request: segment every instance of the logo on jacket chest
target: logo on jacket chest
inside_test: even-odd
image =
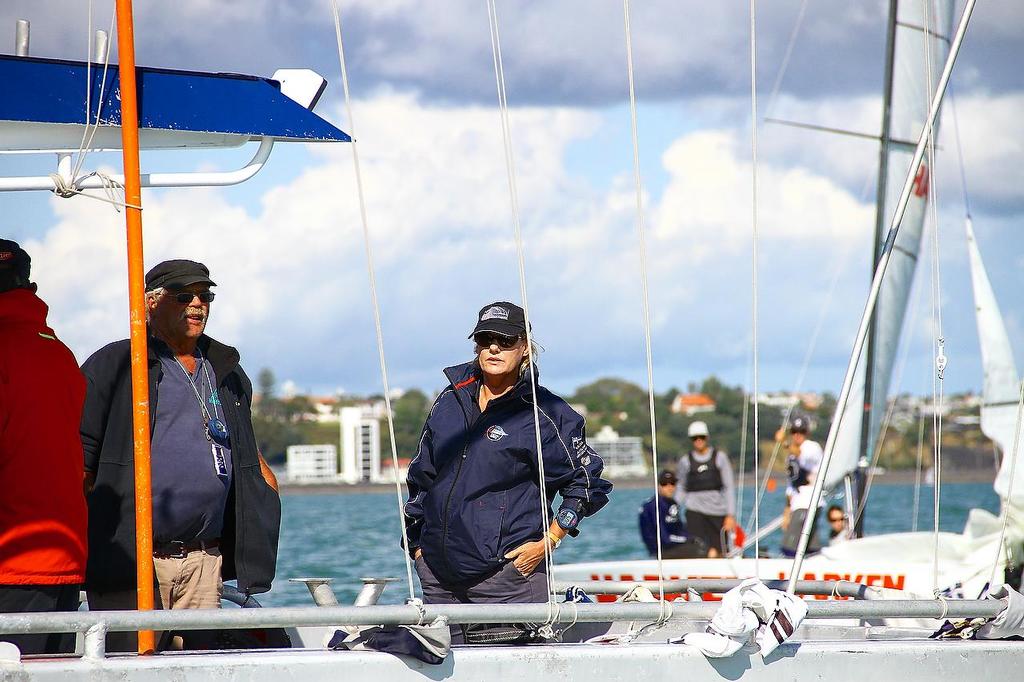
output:
[[[485,433],[486,437],[491,441],[497,442],[509,434],[499,425],[493,425],[488,428]]]

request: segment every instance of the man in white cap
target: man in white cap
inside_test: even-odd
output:
[[[735,496],[733,472],[727,455],[723,450],[710,446],[708,426],[702,421],[693,421],[688,428],[688,434],[693,444],[691,451],[679,459],[677,467],[677,501],[686,508],[685,517],[689,535],[703,540],[708,548],[708,557],[722,556],[723,532],[731,532],[735,527]]]

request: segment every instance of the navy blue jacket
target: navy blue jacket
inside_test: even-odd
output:
[[[405,508],[410,553],[419,547],[430,569],[443,583],[458,583],[487,575],[507,562],[503,555],[521,544],[544,538],[539,483],[531,383],[528,374],[503,396],[491,400],[482,414],[476,401],[481,382],[478,368],[471,362],[444,370],[450,384],[436,399],[427,418],[416,455],[408,470],[409,499]],[[574,507],[582,502],[581,515],[591,515],[606,505],[613,484],[601,478],[604,463],[585,440],[585,420],[564,401],[539,385],[537,391],[548,510],[556,492],[562,496],[562,507]]]
[[[686,526],[679,514],[679,508],[674,499],[656,495],[645,502],[641,507],[639,513],[639,522],[641,537],[650,555],[656,556],[658,547],[656,523],[661,523],[661,543],[662,549],[685,543],[688,539]],[[658,512],[655,511],[655,498],[658,502]]]

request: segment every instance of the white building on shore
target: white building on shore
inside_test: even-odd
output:
[[[619,478],[642,477],[647,475],[649,469],[643,456],[642,439],[638,437],[622,437],[609,426],[604,425],[594,437],[587,439],[590,445],[604,461],[604,475],[609,478]]]
[[[334,445],[326,444],[288,446],[286,453],[286,466],[287,480],[292,483],[344,483],[353,484],[390,482],[394,480],[390,467],[384,476],[381,466],[380,425],[378,420],[367,416],[362,407],[342,407],[339,412],[339,435],[340,449]]]

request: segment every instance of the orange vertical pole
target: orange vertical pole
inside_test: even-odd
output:
[[[130,320],[131,371],[133,408],[138,610],[152,610],[154,606],[153,552],[149,414],[147,334],[144,292],[143,239],[141,209],[141,196],[136,75],[132,6],[131,0],[116,0],[118,36],[122,144],[126,211]],[[155,652],[155,636],[153,631],[139,631],[138,636],[138,650],[140,654]]]

